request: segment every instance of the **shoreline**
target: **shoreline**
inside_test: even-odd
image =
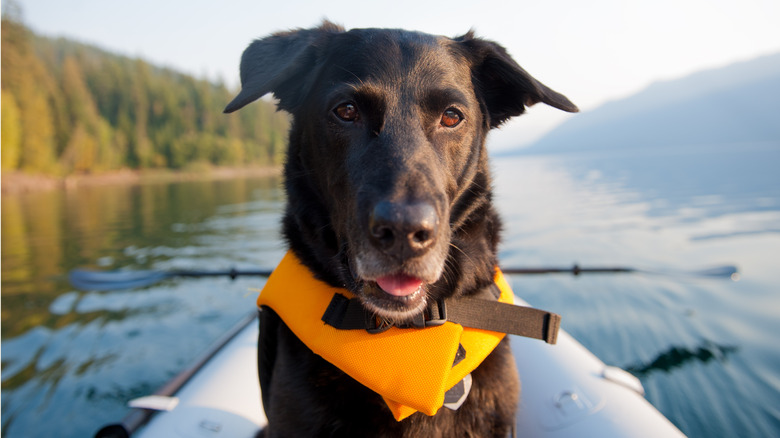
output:
[[[265,177],[282,175],[282,166],[266,166],[264,167],[212,167],[201,170],[186,170],[182,171],[163,169],[135,170],[127,169],[91,174],[75,174],[62,177],[48,175],[27,173],[19,171],[4,171],[0,174],[1,179],[0,192],[4,195],[11,195],[60,189],[69,190],[85,187],[101,185],[138,184],[185,181],[229,179],[243,177]]]

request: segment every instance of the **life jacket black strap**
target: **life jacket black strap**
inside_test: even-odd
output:
[[[345,330],[366,330],[370,333],[380,333],[394,326],[401,328],[422,328],[440,325],[448,321],[467,327],[504,333],[543,340],[550,344],[556,344],[561,318],[558,314],[534,308],[514,305],[476,297],[462,297],[454,299],[440,300],[432,303],[416,319],[400,325],[393,324],[378,317],[364,308],[357,298],[350,299],[336,292],[322,317],[323,322],[338,329]],[[494,284],[490,289],[497,288]]]
[[[549,344],[556,344],[561,318],[558,314],[535,308],[520,306],[494,301],[488,301],[476,298],[463,298],[446,302],[448,319],[465,327],[481,329],[543,340]]]

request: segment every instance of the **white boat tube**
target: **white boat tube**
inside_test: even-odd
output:
[[[685,437],[672,423],[644,399],[642,386],[638,379],[621,369],[609,367],[561,329],[556,346],[532,339],[512,337],[511,342],[522,384],[522,397],[517,417],[518,436],[545,438],[589,438]],[[256,321],[248,321],[199,368],[174,395],[135,400],[135,406],[164,409],[131,436],[140,438],[211,437],[252,438],[267,421],[263,413],[256,367],[258,330]],[[98,437],[120,437],[122,434],[105,434]],[[516,298],[516,303],[525,304],[522,300]]]

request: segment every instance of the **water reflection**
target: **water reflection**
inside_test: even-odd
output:
[[[200,258],[212,259],[214,255],[230,255],[231,250],[251,258],[245,262],[258,263],[258,253],[242,252],[243,247],[253,245],[234,241],[229,244],[210,245],[209,239],[254,229],[255,233],[276,232],[275,223],[281,200],[277,179],[238,180],[128,186],[86,187],[78,190],[41,192],[24,195],[2,195],[2,339],[18,336],[33,327],[42,326],[56,328],[71,322],[60,316],[53,318],[48,314],[48,306],[69,288],[65,274],[76,266],[91,266],[103,269],[114,267],[148,267],[175,257],[188,257],[187,263],[197,263]],[[260,216],[248,217],[251,213],[266,211],[271,215],[269,224],[254,224],[252,220],[267,220]],[[241,205],[225,211],[219,209],[235,205]]]
[[[686,218],[714,217],[730,213],[773,211],[780,209],[780,175],[777,171],[777,165],[780,161],[780,143],[749,143],[718,146],[692,146],[676,148],[671,147],[642,150],[598,152],[566,155],[558,157],[572,177],[588,184],[610,184],[641,196],[648,202],[647,216],[656,217],[682,214]]]
[[[653,271],[687,270],[722,265],[738,265],[742,275],[740,282],[673,276],[645,275],[513,278],[514,289],[532,304],[563,315],[562,326],[609,365],[631,365],[647,389],[647,398],[690,437],[729,436],[776,436],[780,431],[780,421],[773,407],[780,405],[780,380],[776,379],[780,353],[773,335],[780,332],[780,297],[776,292],[780,284],[776,262],[780,245],[780,174],[775,170],[780,158],[780,145],[739,146],[730,149],[664,150],[503,158],[496,162],[498,206],[506,223],[500,258],[504,266],[580,264],[584,265],[615,264]]]
[[[262,286],[262,280],[192,279],[170,280],[154,287],[101,293],[74,291],[67,281],[67,272],[76,267],[168,269],[174,267],[204,269],[272,267],[283,253],[277,229],[283,197],[278,178],[264,178],[81,188],[77,190],[40,192],[23,195],[2,195],[2,436],[90,436],[101,423],[122,418],[127,399],[149,393],[179,370],[254,306],[251,288]]]

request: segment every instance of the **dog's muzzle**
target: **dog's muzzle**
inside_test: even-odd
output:
[[[426,304],[428,286],[438,280],[443,270],[449,236],[448,229],[441,228],[448,223],[432,202],[418,200],[406,201],[396,201],[385,198],[366,207],[367,214],[362,231],[363,243],[354,260],[356,278],[363,282],[361,298],[369,309],[381,316],[397,320],[405,320],[423,311]]]

